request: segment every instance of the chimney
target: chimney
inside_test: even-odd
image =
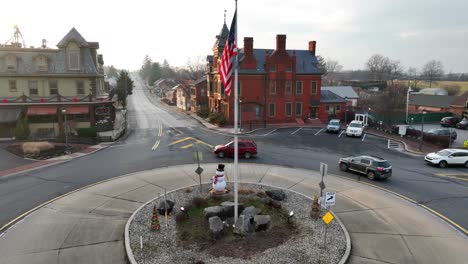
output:
[[[249,56],[253,54],[253,38],[251,37],[245,37],[244,40],[244,54],[248,55]]]
[[[286,48],[286,35],[277,35],[276,40],[276,50],[279,51],[284,51]]]
[[[309,50],[315,57],[316,53],[316,41],[309,41]]]

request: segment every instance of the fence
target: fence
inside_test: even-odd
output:
[[[424,114],[420,113],[416,114],[409,114],[408,117],[411,122],[412,120],[412,123],[420,123],[422,120],[423,115],[424,117],[424,121],[425,123],[434,122],[438,122],[444,117],[452,116],[453,114],[449,112],[445,112],[441,113],[428,113]]]

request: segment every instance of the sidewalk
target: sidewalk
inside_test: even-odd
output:
[[[124,245],[124,228],[127,220],[135,209],[147,201],[164,192],[163,188],[170,190],[198,184],[198,176],[192,171],[197,165],[192,164],[140,172],[109,180],[61,197],[32,213],[0,236],[0,263],[127,263]],[[467,237],[424,209],[404,199],[379,189],[340,177],[329,175],[325,178],[327,191],[337,191],[337,203],[333,210],[345,225],[351,237],[352,248],[349,263],[440,263],[463,264],[468,258],[468,241]],[[240,182],[258,183],[290,189],[310,196],[319,193],[318,184],[321,175],[316,171],[254,164],[240,164]],[[207,173],[202,174],[202,182],[208,182],[212,172],[216,169],[217,164],[201,164]],[[232,175],[232,164],[226,164],[226,175]]]
[[[107,145],[97,144],[99,145],[93,145],[79,151],[66,155],[46,160],[37,161],[24,165],[9,169],[0,171],[0,177],[5,176],[11,176],[17,174],[26,172],[41,168],[44,168],[56,164],[68,161],[73,159],[91,154],[103,149],[107,148]]]

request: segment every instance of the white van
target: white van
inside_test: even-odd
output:
[[[363,133],[364,126],[362,121],[353,120],[348,126],[346,130],[346,135],[349,136],[354,136],[361,137]]]

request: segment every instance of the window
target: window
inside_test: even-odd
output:
[[[335,109],[337,110],[335,111],[340,111],[341,110],[341,106],[338,104],[337,104]]]
[[[292,72],[292,67],[290,66],[286,66],[286,72]]]
[[[58,95],[58,88],[57,81],[55,80],[49,80],[49,91],[50,95]]]
[[[242,82],[238,82],[238,94],[240,97],[242,90]]]
[[[16,57],[12,55],[8,55],[6,58],[6,61],[7,71],[15,71],[16,69],[17,62],[16,61]]]
[[[29,95],[32,96],[37,96],[38,94],[38,82],[36,81],[29,81],[28,85],[29,87]]]
[[[296,84],[296,94],[302,94],[302,83],[303,85],[302,81],[297,81]]]
[[[84,83],[83,81],[78,81],[76,82],[77,88],[77,94],[79,95],[83,95],[85,94]]]
[[[287,95],[291,95],[292,91],[292,81],[289,80],[285,82],[285,94]]]
[[[255,115],[256,117],[260,117],[260,107],[261,106],[257,105],[255,107]]]
[[[36,70],[39,71],[47,71],[47,58],[44,56],[42,55],[36,58]]]
[[[313,95],[317,94],[317,84],[314,80],[312,83],[311,81],[311,94]]]
[[[272,65],[270,68],[270,72],[276,72],[276,65]]]
[[[288,117],[292,115],[292,103],[287,103],[285,104],[286,112],[286,116],[288,116]]]
[[[269,106],[269,115],[270,117],[274,117],[275,115],[275,105],[274,103],[270,103]]]
[[[326,105],[325,108],[326,111],[329,111],[330,109],[329,105]]]
[[[67,120],[72,120],[78,122],[89,122],[90,118],[89,119],[89,114],[67,114]]]
[[[371,160],[367,159],[361,159],[361,163],[364,164],[371,164]]]
[[[10,92],[17,92],[16,80],[9,80],[9,88]]]
[[[270,95],[275,95],[276,93],[276,82],[275,80],[271,80],[270,83]]]
[[[302,102],[296,102],[295,107],[295,115],[297,116],[301,116],[302,114]]]
[[[68,65],[70,70],[78,70],[80,69],[79,52],[75,51],[73,51],[68,53]]]

